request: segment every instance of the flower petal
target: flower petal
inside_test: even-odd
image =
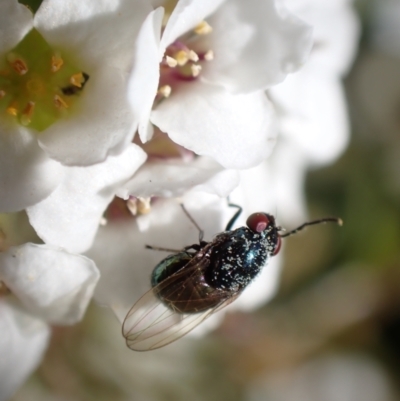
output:
[[[203,20],[217,9],[225,0],[179,0],[169,18],[161,40],[161,48],[163,50],[180,36],[194,28]]]
[[[137,146],[132,144],[118,157],[110,157],[103,163],[89,167],[74,167],[68,168],[66,177],[60,186],[45,200],[27,209],[30,222],[40,237],[47,243],[62,247],[72,252],[80,253],[88,249],[91,245],[99,225],[103,212],[111,201],[120,185],[128,180],[145,160],[147,155]]]
[[[298,151],[298,145],[294,144],[289,141],[279,140],[271,156],[258,166],[240,172],[240,184],[230,195],[231,201],[242,206],[244,211],[237,223],[244,225],[249,214],[259,212],[264,212],[276,215],[279,225],[284,226],[292,226],[303,221],[306,215],[306,211],[304,195],[304,186],[305,174],[308,164],[308,159],[303,153]]]
[[[33,15],[29,9],[15,0],[0,0],[0,53],[3,53],[15,47],[31,29],[33,24]]]
[[[327,163],[332,161],[340,155],[347,145],[349,138],[349,124],[345,98],[340,80],[330,74],[324,74],[313,68],[306,68],[291,76],[283,83],[270,90],[271,97],[283,111],[281,118],[281,133],[300,147],[312,163]]]
[[[160,75],[159,69],[160,57],[159,50],[161,30],[164,9],[160,8],[149,14],[142,26],[137,38],[134,55],[134,62],[130,78],[128,84],[128,98],[133,110],[134,118],[138,125],[138,130],[141,141],[145,142],[151,139],[153,133],[149,123],[149,118],[158,87]]]
[[[312,44],[312,29],[285,9],[277,0],[266,0],[261,2],[257,0],[244,1],[240,0],[232,0],[227,2],[211,17],[209,22],[213,28],[212,36],[210,45],[215,55],[211,66],[205,70],[202,76],[216,84],[223,85],[230,91],[244,93],[267,88],[282,81],[287,75],[302,66],[308,57]]]
[[[48,326],[38,319],[28,315],[16,307],[11,305],[3,297],[0,301],[0,352],[1,356],[0,361],[0,400],[8,400],[38,365],[40,362],[49,340],[50,331]]]
[[[70,254],[65,251],[45,245],[28,244],[16,247],[11,247],[8,251],[0,253],[0,278],[23,305],[26,309],[38,317],[52,324],[74,324],[81,319],[93,294],[94,288],[99,278],[99,273],[93,261],[83,256]]]
[[[81,97],[74,110],[66,117],[49,127],[38,136],[39,144],[51,158],[55,159],[66,165],[78,166],[95,164],[104,161],[108,155],[119,154],[131,141],[134,135],[133,118],[132,112],[126,97],[126,79],[116,70],[112,68],[99,68],[97,73],[90,78]]]
[[[50,44],[72,53],[74,58],[83,63],[82,68],[88,68],[88,73],[97,66],[106,64],[124,70],[131,64],[131,47],[142,22],[151,9],[149,2],[144,0],[82,0],[44,0],[35,15],[34,22],[35,26]]]
[[[173,141],[186,148],[200,155],[210,156],[226,168],[242,169],[251,167],[259,163],[269,155],[275,142],[275,131],[272,107],[263,92],[248,94],[233,95],[221,88],[199,82],[182,85],[172,96],[161,103],[151,114],[151,121],[170,136]]]
[[[290,8],[293,12],[313,27],[314,46],[307,64],[313,63],[316,69],[320,71],[330,72],[338,75],[343,75],[347,73],[353,61],[357,51],[360,28],[360,24],[354,9],[353,9],[351,0],[338,0],[330,2],[310,0],[284,0],[285,5]]]
[[[63,178],[65,168],[53,160],[49,159],[38,145],[35,137],[33,137],[27,129],[7,126],[1,121],[0,124],[0,212],[11,212],[21,210],[42,200],[52,192]]]
[[[153,196],[168,197],[178,197],[190,190],[214,193],[221,197],[226,197],[236,186],[239,180],[238,173],[234,170],[228,170],[224,169],[217,163],[211,159],[204,157],[200,157],[189,163],[181,160],[173,160],[165,162],[152,162],[146,163],[124,187],[118,192],[118,196],[126,199],[130,195],[141,197],[149,197]]]

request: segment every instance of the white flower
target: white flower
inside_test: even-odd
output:
[[[83,167],[66,167],[65,177],[60,185],[44,200],[28,208],[27,211],[30,222],[41,239],[48,244],[62,247],[70,252],[81,253],[87,250],[91,246],[105,210],[114,197],[120,186],[126,182],[146,159],[146,154],[137,146],[132,144],[118,156],[109,156],[105,162],[91,166]]]
[[[306,157],[311,165],[329,163],[336,159],[346,147],[349,139],[349,122],[342,82],[343,77],[348,71],[355,56],[359,34],[359,22],[349,0],[344,0],[329,2],[322,2],[318,0],[285,0],[285,5],[314,28],[314,45],[307,63],[300,71],[290,75],[283,83],[273,87],[269,91],[270,97],[280,112],[278,118],[280,131],[283,137],[294,144]]]
[[[99,273],[93,262],[84,256],[70,254],[63,250],[45,245],[28,243],[18,246],[13,246],[0,253],[0,321],[1,332],[0,345],[0,400],[7,400],[39,363],[48,343],[50,332],[48,325],[68,325],[76,323],[81,319],[92,296],[96,283],[99,278]],[[8,239],[4,237],[2,245]]]
[[[205,192],[217,195],[221,197],[226,197],[239,184],[239,173],[235,170],[225,169],[209,157],[198,157],[190,161],[174,158],[163,160],[153,160],[145,163],[131,179],[119,189],[117,195],[126,200],[133,193],[136,197],[148,198],[153,197],[163,197],[167,198],[183,196],[188,191]]]
[[[288,77],[284,83],[267,90],[279,111],[278,122],[283,135],[278,138],[275,150],[271,157],[255,167],[240,172],[240,183],[230,196],[231,201],[243,206],[243,212],[235,226],[243,226],[248,215],[253,212],[263,211],[277,216],[278,224],[290,229],[305,218],[304,183],[305,175],[310,163],[331,161],[343,148],[347,140],[347,120],[343,98],[335,95],[342,92],[340,78],[350,63],[357,35],[357,24],[348,5],[332,7],[334,20],[343,24],[343,29],[349,33],[350,42],[342,48],[340,40],[327,43],[327,50],[319,54],[317,45],[312,53],[314,66],[310,70],[313,74],[296,73],[291,75],[297,86],[291,84]],[[150,273],[163,256],[157,252],[145,249],[146,244],[179,250],[186,246],[196,242],[196,230],[183,214],[174,199],[153,202],[149,215],[139,217],[135,220],[110,221],[108,225],[100,229],[93,247],[88,253],[98,264],[102,275],[95,297],[100,302],[111,307],[122,322],[129,307],[150,287]],[[233,212],[226,203],[202,192],[227,196],[238,180],[231,170],[222,170],[229,165],[216,154],[220,151],[219,137],[215,143],[204,143],[211,153],[206,157],[190,160],[150,159],[139,171],[118,193],[122,197],[133,195],[144,197],[158,196],[167,197],[182,196],[181,200],[205,232],[205,240],[211,240],[214,235],[222,231]],[[238,94],[253,93],[250,84],[254,80],[240,80],[236,70],[217,75],[210,62],[198,82],[183,83],[176,88],[176,110],[181,110],[180,115],[171,113],[171,124],[181,120],[188,123],[184,130],[190,133],[193,114],[201,113],[195,103],[191,112],[188,100],[203,90],[207,99],[210,91],[218,90],[235,99]],[[237,308],[249,310],[261,305],[273,296],[278,286],[281,261],[279,256],[270,259],[259,276],[227,310]],[[330,116],[342,116],[334,128],[325,136],[326,115],[318,116],[318,108],[312,109],[312,114],[303,113],[304,106],[301,98],[292,99],[294,90],[304,85],[304,97],[310,102],[318,104],[320,97],[315,98],[315,92],[307,93],[308,79],[317,79],[322,75],[324,84],[323,93],[327,96],[326,105],[336,105]],[[171,131],[158,124],[155,117],[162,108],[171,112],[169,105],[175,92],[172,87],[172,95],[153,107],[152,99],[142,100],[142,125],[138,127],[143,141],[151,134],[148,124],[149,120],[167,133],[171,139],[197,153],[204,154],[183,141],[176,140]],[[160,20],[162,14],[156,10],[145,22],[138,40],[137,57],[151,51],[140,47],[141,42]],[[227,128],[225,138],[235,150],[226,152],[241,158],[252,159],[241,145],[230,137],[231,130]],[[330,24],[324,32],[324,19],[315,18],[317,39],[333,38],[335,31]],[[219,128],[223,123],[217,122],[219,110],[224,110],[224,102],[205,112],[202,118]],[[265,83],[269,78],[270,71],[264,66],[266,72],[263,84],[259,82],[260,77],[256,74],[248,74],[257,81],[258,88],[266,88],[274,82]],[[296,121],[305,114],[306,127],[312,124],[314,131],[304,133],[304,126],[286,123],[292,120]],[[144,68],[133,73],[133,83],[136,73],[152,75],[156,82],[152,87],[157,89],[159,75],[150,69],[146,72]],[[151,45],[161,49],[161,58],[168,45],[162,45],[167,29],[166,27],[160,43],[155,36]],[[318,5],[310,1],[308,11],[320,11],[323,17],[327,16]],[[216,21],[211,26],[218,32],[218,13],[222,5],[208,21]],[[222,315],[218,313],[206,327],[214,326]],[[161,60],[152,53],[154,64]],[[120,261],[117,266],[113,263],[118,254]],[[226,6],[234,7],[235,2],[225,2]],[[200,143],[205,139],[199,131],[198,136]],[[243,114],[248,116],[248,109],[243,105]],[[234,15],[227,11],[224,18]],[[326,72],[321,69],[324,65],[328,67]],[[219,133],[210,129],[214,136]],[[262,137],[258,131],[255,137]],[[213,162],[211,158],[217,160],[220,164]],[[332,57],[336,64],[329,62]],[[235,163],[234,168],[242,167]],[[182,28],[179,34],[186,31]]]
[[[179,0],[169,17],[161,36],[163,20],[163,8],[158,8],[147,17],[140,31],[135,49],[135,61],[129,88],[129,96],[135,117],[139,122],[138,132],[143,143],[152,137],[152,123],[168,135],[172,140],[197,154],[212,157],[225,168],[247,168],[258,164],[268,156],[275,141],[273,110],[263,91],[270,86],[282,81],[288,73],[297,69],[305,60],[311,45],[311,32],[308,27],[286,11],[279,3],[272,0],[245,2],[233,0],[221,1]]]
[[[78,1],[44,0],[35,15],[16,0],[1,0],[0,5],[0,66],[3,72],[0,82],[0,189],[3,195],[0,201],[0,211],[20,210],[46,198],[70,173],[63,165],[84,166],[102,162],[110,155],[118,155],[128,146],[134,134],[136,124],[126,97],[126,87],[129,70],[132,66],[132,46],[140,26],[151,7],[145,0],[112,0],[105,2],[93,0]],[[44,56],[35,59],[35,51]],[[70,70],[76,73],[68,75]],[[65,77],[67,84],[62,84]]]

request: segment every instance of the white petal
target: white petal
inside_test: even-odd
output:
[[[0,122],[0,212],[11,212],[21,210],[40,201],[49,195],[57,186],[63,178],[65,168],[53,160],[49,159],[40,147],[38,146],[36,138],[23,128],[5,126],[4,122]]]
[[[120,186],[133,175],[146,158],[145,153],[135,145],[131,144],[127,150],[117,157],[110,157],[103,163],[89,167],[74,167],[68,168],[66,177],[60,186],[45,200],[27,209],[30,222],[38,234],[46,243],[62,247],[70,251],[79,253],[88,249],[91,245],[103,213]]]
[[[176,40],[177,38],[195,27],[209,15],[213,13],[225,0],[179,0],[172,13],[169,19],[161,40],[161,48],[164,49],[170,44]]]
[[[149,119],[154,100],[158,89],[160,74],[159,69],[160,57],[159,50],[162,20],[163,16],[163,9],[160,8],[149,14],[139,32],[135,47],[133,68],[128,83],[128,98],[133,111],[135,121],[138,125],[138,131],[142,142],[148,141],[152,135],[152,130],[149,130]]]
[[[238,173],[234,170],[225,170],[219,164],[208,158],[204,157],[200,157],[189,163],[181,160],[161,161],[157,161],[146,163],[128,183],[124,185],[124,189],[118,192],[118,196],[126,199],[128,195],[132,195],[140,197],[149,197],[153,196],[168,197],[178,197],[190,190],[214,193],[221,197],[226,197],[235,187],[238,183],[239,178]]]
[[[173,141],[186,148],[200,155],[210,156],[226,168],[242,169],[251,167],[259,163],[269,155],[275,142],[275,131],[272,108],[264,93],[258,92],[251,94],[234,95],[220,88],[198,82],[182,86],[152,112],[151,121],[170,136]]]
[[[143,20],[151,10],[150,4],[144,0],[67,0],[44,0],[35,15],[34,22],[35,26],[50,44],[72,54],[75,60],[82,62],[81,68],[93,68],[102,64],[112,65],[116,68],[125,70],[131,63],[132,55],[131,50],[132,44]]]
[[[328,2],[324,1],[306,0],[284,0],[285,5],[291,9],[294,13],[313,27],[314,46],[307,64],[311,63],[315,65],[316,70],[325,71],[340,75],[347,73],[356,55],[360,33],[360,23],[352,5],[352,1],[346,0],[337,0]]]
[[[128,221],[110,223],[100,229],[93,246],[88,252],[89,257],[93,258],[101,271],[102,276],[96,289],[95,297],[97,301],[112,308],[121,321],[134,302],[150,288],[150,276],[153,269],[169,253],[146,249],[145,244],[181,250],[186,245],[198,243],[198,231],[185,215],[176,200],[172,199],[159,202],[155,202],[150,213]],[[206,194],[198,193],[188,198],[184,197],[183,202],[192,216],[205,231],[205,239],[210,240],[213,235],[222,231],[227,221],[226,217],[232,215],[232,209],[227,207],[226,201]],[[143,230],[139,230],[140,227],[147,227]]]
[[[65,251],[45,245],[28,244],[16,247],[11,247],[8,251],[0,253],[0,278],[23,305],[26,309],[38,317],[52,324],[74,324],[81,319],[91,298],[96,284],[99,278],[99,273],[93,261],[83,256],[70,254]]]
[[[1,54],[15,47],[30,30],[33,24],[33,17],[31,11],[25,6],[21,4],[16,0],[0,0],[0,54]]]
[[[297,144],[302,151],[310,158],[312,163],[326,163],[331,162],[340,155],[348,144],[349,136],[349,124],[345,97],[340,80],[333,76],[320,73],[313,68],[307,68],[291,76],[283,83],[270,90],[272,98],[284,112],[281,118],[281,131],[287,138]]]
[[[304,190],[304,183],[306,170],[309,162],[302,152],[298,152],[298,146],[291,142],[283,140],[280,138],[270,158],[252,169],[244,170],[240,172],[240,184],[230,195],[231,201],[242,206],[244,211],[240,219],[238,220],[238,224],[244,225],[248,215],[257,212],[265,212],[274,215],[277,219],[279,225],[291,227],[296,224],[305,220],[306,212]]]
[[[205,70],[203,76],[214,83],[223,85],[230,91],[245,93],[266,88],[280,82],[290,73],[296,70],[304,64],[310,52],[312,44],[312,29],[307,25],[292,15],[274,0],[252,0],[245,2],[241,0],[232,0],[224,4],[210,19],[213,30],[210,45],[215,55],[213,61]]]
[[[109,68],[99,68],[86,84],[84,92],[76,105],[76,109],[71,111],[69,115],[58,121],[41,133],[38,137],[40,145],[50,157],[57,160],[66,165],[90,165],[104,161],[108,155],[119,154],[131,141],[134,135],[133,118],[132,112],[126,97],[126,80],[116,69]]]
[[[5,401],[9,399],[39,364],[41,360],[48,343],[50,332],[49,327],[41,321],[28,315],[14,306],[6,302],[5,298],[0,299],[0,330],[1,334],[0,339],[0,400]]]

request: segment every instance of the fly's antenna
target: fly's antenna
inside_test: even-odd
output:
[[[304,223],[298,227],[286,233],[287,234],[280,235],[280,237],[287,237],[291,235],[295,234],[308,226],[320,224],[328,222],[332,222],[337,224],[342,227],[343,223],[342,219],[334,217],[326,217],[328,218],[324,218]]]

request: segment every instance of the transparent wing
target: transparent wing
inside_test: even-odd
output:
[[[215,306],[199,313],[181,313],[164,304],[156,295],[159,290],[168,286],[173,288],[174,284],[178,282],[182,287],[182,277],[186,276],[185,280],[192,280],[196,270],[198,271],[199,267],[197,263],[196,265],[188,269],[184,268],[144,294],[134,305],[126,316],[122,329],[128,347],[137,351],[144,351],[156,349],[175,341],[188,333],[210,316],[236,299],[239,293],[226,292],[222,296],[220,292],[213,294],[207,294],[207,302]]]

